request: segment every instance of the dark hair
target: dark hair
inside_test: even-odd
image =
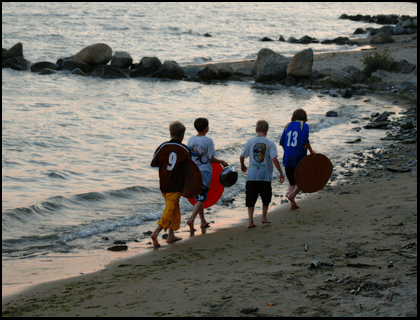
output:
[[[176,138],[180,139],[185,132],[186,131],[186,127],[180,122],[179,121],[175,121],[170,124],[169,129],[171,137],[172,138]]]
[[[256,130],[257,132],[261,132],[265,133],[268,132],[269,126],[268,122],[264,120],[259,120],[256,125]]]
[[[291,121],[308,121],[307,119],[307,115],[304,109],[298,109],[293,112],[293,113]]]
[[[194,126],[197,131],[197,132],[201,132],[205,130],[209,125],[209,123],[207,119],[205,118],[197,118],[194,123]]]

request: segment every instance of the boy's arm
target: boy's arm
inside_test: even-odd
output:
[[[244,156],[241,155],[240,157],[240,161],[241,167],[242,172],[247,172],[247,168],[244,162],[245,160]]]
[[[315,150],[314,152],[309,142],[303,146],[304,149],[308,149],[310,151],[311,155],[315,155],[316,154]]]
[[[223,167],[227,167],[228,165],[228,163],[226,161],[215,158],[217,157],[212,156],[210,160],[211,162],[216,163],[221,163]]]
[[[285,178],[283,173],[279,162],[277,157],[273,157],[275,158],[272,158],[272,160],[275,166],[280,173],[280,180],[281,184],[284,182]]]

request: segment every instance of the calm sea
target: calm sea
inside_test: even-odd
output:
[[[239,170],[239,156],[246,141],[253,136],[256,120],[267,119],[270,125],[268,137],[277,142],[294,109],[303,108],[308,112],[312,146],[315,151],[326,154],[336,166],[331,186],[342,178],[340,164],[359,151],[384,144],[380,139],[385,132],[358,132],[351,129],[362,124],[354,122],[384,108],[383,103],[373,100],[370,104],[359,100],[324,97],[310,91],[273,85],[257,85],[252,82],[202,83],[148,79],[105,80],[66,74],[45,75],[2,69],[2,287],[3,296],[33,284],[76,275],[101,268],[108,262],[149,250],[144,232],[154,229],[165,204],[159,191],[157,171],[149,166],[155,147],[168,139],[168,124],[174,120],[181,120],[187,126],[186,139],[195,134],[193,122],[196,117],[207,117],[210,122],[209,136],[214,140],[217,156]],[[255,58],[259,50],[266,47],[283,54],[294,54],[308,47],[316,51],[345,50],[353,47],[317,44],[301,45],[282,42],[260,42],[260,38],[297,37],[308,35],[319,40],[351,35],[357,27],[380,26],[338,19],[341,14],[412,14],[417,11],[417,5],[409,3],[200,3],[2,3],[2,48],[8,48],[22,41],[25,58],[33,62],[52,61],[75,54],[85,46],[100,42],[107,43],[114,51],[128,51],[137,63],[143,56],[157,56],[161,61],[174,60],[182,65]],[[226,189],[219,203],[206,212],[209,221],[214,221],[213,230],[247,217],[244,202],[245,174],[240,173],[239,181],[235,186]],[[127,253],[113,253],[106,250],[114,240],[127,240],[130,248]],[[287,184],[274,183],[275,196],[272,206],[279,206],[287,191]],[[192,206],[183,198],[180,204],[184,220],[191,215]],[[339,118],[324,118],[328,110],[337,110]],[[360,137],[363,141],[358,144],[343,143]]]

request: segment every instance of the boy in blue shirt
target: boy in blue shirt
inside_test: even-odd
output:
[[[298,164],[307,154],[308,149],[312,155],[316,154],[312,149],[309,140],[309,126],[306,124],[307,120],[307,113],[302,109],[296,109],[292,115],[291,122],[286,125],[280,140],[280,144],[284,150],[283,163],[289,183],[289,194],[288,198],[291,203],[290,210],[299,209],[294,199],[300,190],[295,181],[295,171]]]

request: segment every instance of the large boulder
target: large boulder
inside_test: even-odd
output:
[[[228,65],[223,65],[219,67],[218,71],[219,75],[219,79],[227,79],[233,75],[234,73],[233,69]]]
[[[311,48],[309,48],[298,53],[293,57],[292,62],[288,65],[287,70],[287,75],[292,76],[296,78],[310,78],[312,75],[313,56],[313,52]]]
[[[131,65],[133,61],[133,59],[128,52],[118,51],[112,56],[111,61],[111,66],[119,68],[129,68]]]
[[[99,43],[86,47],[77,53],[74,57],[74,61],[86,63],[92,66],[95,65],[107,64],[111,60],[112,56],[112,49],[106,44],[102,43]]]
[[[200,70],[197,75],[203,80],[205,81],[209,81],[214,80],[219,78],[219,72],[216,66],[214,65],[207,65],[204,69]]]
[[[90,75],[94,77],[99,77],[103,79],[112,79],[129,78],[129,71],[124,72],[124,69],[114,67],[107,65],[102,65],[97,67],[88,75]]]
[[[355,82],[362,82],[368,79],[366,77],[361,70],[353,66],[348,66],[342,69],[344,70],[342,71],[347,72],[353,76]]]
[[[265,48],[260,50],[257,58],[253,64],[251,71],[253,75],[256,82],[262,83],[266,82],[281,81],[287,77],[287,67],[291,60],[281,55],[276,53],[270,49]]]
[[[183,68],[179,66],[179,64],[175,61],[166,61],[160,66],[159,71],[159,75],[161,78],[165,78],[177,80],[182,80],[184,76],[184,72]]]
[[[333,88],[334,86],[334,85],[331,80],[331,76],[328,76],[321,78],[313,82],[313,85],[316,86],[320,86],[326,88]]]
[[[163,63],[156,57],[143,57],[138,65],[136,69],[132,70],[130,77],[144,77],[150,75],[155,72],[158,72],[160,67]]]
[[[2,62],[2,69],[5,68],[10,68],[14,70],[22,71],[30,69],[31,63],[27,60],[20,56],[16,57],[15,57],[7,59],[3,64]]]
[[[56,70],[48,68],[46,68],[42,69],[39,73],[39,75],[45,75],[56,74],[57,72]]]
[[[410,73],[414,71],[416,67],[416,65],[412,64],[405,60],[403,60],[396,62],[392,63],[390,70],[390,71],[398,73]]]
[[[309,36],[306,35],[304,36],[303,37],[299,39],[297,43],[304,44],[315,43],[319,43],[319,41],[315,38],[313,38]]]
[[[22,57],[23,59],[23,48],[22,43],[19,42],[9,49],[2,49],[2,63],[6,61],[8,59],[15,57]]]
[[[354,78],[350,73],[343,71],[333,69],[331,72],[331,82],[338,87],[342,88],[346,88],[351,86],[354,82]]]
[[[395,41],[392,37],[392,36],[382,33],[378,33],[371,38],[370,43],[371,44],[381,44],[390,43],[394,43]]]
[[[389,114],[390,116],[391,114],[391,113],[387,111],[384,112],[376,117],[376,118],[371,121],[373,122],[377,122],[375,123],[381,122],[388,121]]]
[[[389,124],[389,122],[387,121],[384,121],[380,122],[373,122],[369,123],[365,126],[363,127],[366,129],[387,129]]]
[[[45,68],[53,70],[59,70],[59,66],[56,64],[51,62],[45,61],[41,61],[43,62],[39,62],[32,64],[30,68],[32,72],[39,72]]]
[[[61,70],[65,70],[72,71],[76,69],[79,69],[85,73],[89,73],[92,69],[92,68],[89,64],[72,60],[63,60],[62,63]]]

